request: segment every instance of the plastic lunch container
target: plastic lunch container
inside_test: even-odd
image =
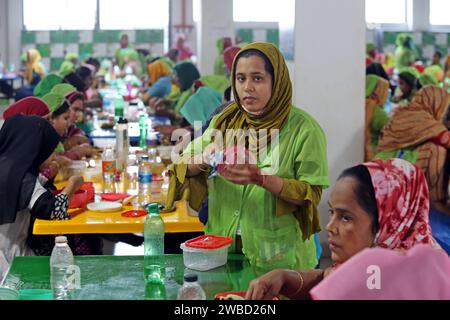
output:
[[[21,289],[23,290],[19,290],[19,300],[53,300],[53,291],[48,289]]]
[[[183,260],[185,267],[193,270],[202,271],[210,270],[221,266],[227,264],[228,249],[233,241],[233,239],[229,237],[218,236],[214,235],[204,235],[187,241],[181,244],[180,248],[183,250]]]
[[[9,288],[4,287],[0,287],[0,300],[19,300],[19,293],[17,290]]]

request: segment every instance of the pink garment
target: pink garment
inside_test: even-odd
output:
[[[84,93],[86,98],[86,100],[91,100],[94,94],[94,90],[91,88],[87,89]]]
[[[232,66],[234,59],[237,54],[241,49],[240,47],[228,47],[228,48],[224,50],[223,57],[224,55],[224,61],[227,68],[228,73],[231,73]]]
[[[344,263],[309,292],[314,300],[418,300],[450,299],[450,257],[443,251],[424,244],[419,244],[406,251],[399,251],[380,248],[370,248],[362,251]]]
[[[179,36],[176,43],[175,48],[176,49],[179,51],[179,61],[183,61],[189,59],[190,59],[190,57],[194,55],[194,54],[191,48],[187,42],[184,36]]]

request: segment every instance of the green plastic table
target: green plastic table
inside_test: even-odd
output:
[[[163,287],[145,283],[143,272],[143,256],[75,256],[75,263],[81,270],[81,288],[74,291],[72,299],[79,300],[140,300],[161,298],[160,290],[164,290],[163,299],[174,300],[176,299],[178,289],[183,282],[183,274],[193,272],[198,275],[199,281],[206,293],[208,299],[214,299],[215,293],[231,291],[245,291],[248,287],[249,282],[254,278],[254,273],[248,262],[243,255],[230,254],[226,265],[212,270],[201,272],[188,269],[184,267],[182,255],[165,255],[166,269],[166,281]],[[50,278],[49,257],[16,257],[13,261],[4,283],[17,283],[20,289],[50,289]]]

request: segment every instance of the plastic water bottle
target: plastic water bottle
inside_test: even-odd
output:
[[[116,168],[116,159],[114,154],[114,150],[111,148],[106,148],[103,153],[102,160],[102,168],[104,187],[104,192],[114,192],[114,187]]]
[[[164,248],[164,223],[159,213],[158,203],[151,203],[148,208],[148,216],[146,216],[144,223],[144,275],[146,282],[153,283],[164,283],[165,277]]]
[[[119,118],[116,130],[116,141],[117,163],[117,169],[121,172],[125,170],[127,166],[128,155],[129,151],[129,142],[128,127],[128,123],[127,119]]]
[[[146,149],[147,145],[147,117],[145,113],[143,112],[142,112],[139,118],[140,136],[140,149],[141,147],[144,151]]]
[[[139,188],[139,202],[141,205],[145,205],[151,202],[151,194],[152,180],[153,182],[151,167],[149,161],[149,157],[143,154],[141,162],[139,166],[138,176]]]
[[[183,285],[179,290],[177,299],[180,300],[206,300],[206,295],[203,289],[198,282],[198,278],[196,274],[186,274],[184,277],[184,281]]]
[[[122,96],[121,95],[117,95],[114,101],[114,112],[116,123],[118,122],[119,118],[123,117],[124,115],[124,100]]]
[[[165,284],[159,281],[155,281],[151,279],[149,280],[151,281],[146,282],[145,287],[145,299],[148,300],[166,300],[167,296]]]
[[[70,268],[74,266],[74,259],[73,254],[67,242],[67,238],[64,236],[59,236],[55,238],[55,245],[52,251],[50,259],[51,283],[51,287],[53,291],[54,299],[59,300],[66,300],[71,298],[71,294],[73,289],[70,285],[74,285],[68,280],[69,278]]]
[[[384,111],[388,114],[390,113],[391,109],[392,90],[390,88],[388,91],[388,97],[384,106]]]

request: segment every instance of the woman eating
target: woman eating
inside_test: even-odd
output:
[[[83,183],[82,177],[74,176],[70,178],[68,184],[60,194],[55,196],[43,187],[43,182],[39,176],[39,170],[41,166],[45,166],[47,162],[51,158],[55,148],[61,138],[49,122],[42,118],[31,116],[26,116],[18,114],[6,120],[0,132],[0,277],[2,277],[15,256],[33,255],[31,248],[26,244],[31,218],[55,220],[65,220],[70,218],[67,213],[68,205],[75,191],[79,189]]]

